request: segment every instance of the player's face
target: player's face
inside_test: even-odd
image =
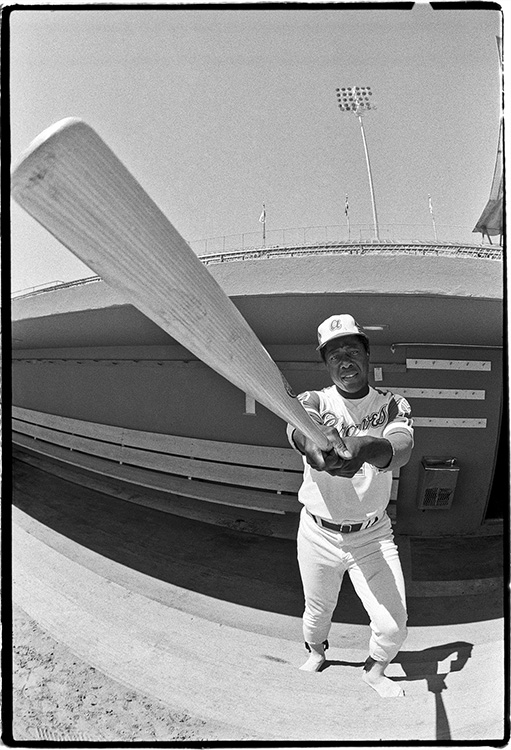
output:
[[[352,395],[360,391],[367,391],[369,372],[369,354],[360,338],[355,335],[330,340],[325,348],[325,362],[332,381],[339,389]]]

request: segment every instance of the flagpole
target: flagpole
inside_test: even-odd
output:
[[[348,231],[348,240],[350,240],[350,228],[349,209],[348,196],[346,193],[345,200],[345,214],[347,223]]]
[[[266,214],[265,205],[263,202],[262,211],[262,212],[260,216],[259,221],[263,225],[262,229],[263,247],[265,247],[266,241]]]
[[[429,210],[432,218],[432,222],[434,233],[435,242],[439,242],[438,241],[436,226],[433,209],[431,196],[429,195],[428,194],[428,198]]]

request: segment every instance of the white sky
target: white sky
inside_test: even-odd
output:
[[[345,225],[344,196],[349,195],[351,225],[372,225],[372,213],[362,141],[357,118],[338,111],[334,89],[343,86],[371,86],[376,109],[364,117],[382,237],[390,226],[396,238],[433,238],[427,195],[431,193],[439,239],[479,242],[481,237],[471,232],[488,198],[496,155],[501,99],[496,36],[501,34],[501,15],[496,11],[432,11],[428,5],[416,5],[413,11],[328,10],[317,6],[312,10],[225,9],[101,10],[16,10],[10,15],[11,51],[11,141],[13,161],[40,131],[64,117],[79,116],[92,125],[132,172],[187,240],[246,233],[248,245],[260,238],[262,202],[267,206],[267,231],[289,227]],[[56,280],[69,281],[93,273],[13,203],[11,277],[14,291]],[[423,225],[415,230],[397,225]]]

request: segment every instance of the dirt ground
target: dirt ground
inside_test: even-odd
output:
[[[79,659],[66,647],[53,639],[18,607],[13,604],[13,665],[12,736],[16,741],[123,742],[205,741],[222,739],[222,729],[186,714],[174,711],[162,703],[127,688]],[[8,727],[3,728],[3,742],[8,745],[10,732]]]

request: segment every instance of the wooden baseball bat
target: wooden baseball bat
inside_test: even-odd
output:
[[[238,310],[185,241],[137,181],[94,130],[79,118],[66,118],[42,132],[22,155],[12,174],[12,196],[24,209],[107,283],[122,293],[128,303],[132,304],[211,368],[313,440],[323,449],[327,449],[328,441],[319,426],[314,423],[292,392],[277,366]]]

